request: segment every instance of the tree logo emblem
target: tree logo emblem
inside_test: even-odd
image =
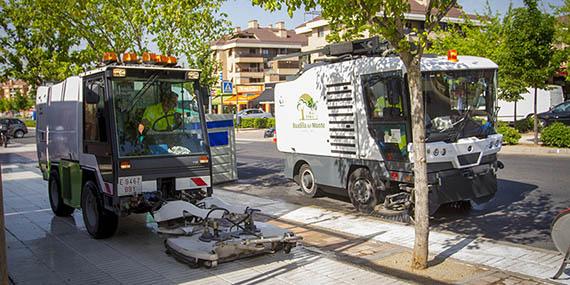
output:
[[[316,103],[310,95],[306,93],[305,93],[300,96],[300,97],[298,101],[297,108],[300,113],[300,120],[317,120],[317,105]]]

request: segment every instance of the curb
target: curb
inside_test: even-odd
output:
[[[499,153],[514,154],[530,154],[539,155],[543,154],[552,155],[566,155],[570,156],[570,149],[566,148],[553,148],[542,146],[537,146],[515,145],[507,145],[502,147]]]

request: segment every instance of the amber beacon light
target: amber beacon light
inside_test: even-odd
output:
[[[458,54],[457,50],[453,49],[452,50],[448,50],[447,56],[449,61],[454,62],[458,62]]]

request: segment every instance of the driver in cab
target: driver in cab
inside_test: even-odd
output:
[[[176,109],[178,97],[176,93],[169,90],[165,92],[161,92],[160,97],[160,102],[149,106],[145,109],[142,120],[138,126],[138,131],[141,135],[147,131],[150,130],[161,132],[162,131],[170,131],[179,128],[182,123],[182,117],[180,113],[176,112]]]

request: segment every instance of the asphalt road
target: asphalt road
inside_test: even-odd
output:
[[[470,236],[482,236],[492,239],[548,249],[555,249],[550,237],[550,225],[556,214],[562,210],[570,207],[570,156],[540,155],[500,154],[499,158],[505,165],[505,169],[499,172],[498,192],[494,200],[485,205],[479,206],[466,212],[444,207],[438,211],[432,219],[431,224],[434,229],[464,234]],[[281,199],[291,202],[306,205],[314,204],[319,206],[345,210],[353,210],[347,198],[339,195],[328,194],[324,197],[313,199],[304,197],[297,185],[289,181],[281,173],[283,165],[282,156],[276,149],[275,145],[269,142],[243,142],[238,142],[238,170],[241,183],[250,183],[264,187],[250,187],[247,192],[257,195]]]
[[[470,236],[482,236],[499,241],[503,241],[549,249],[555,249],[550,237],[550,226],[554,217],[559,211],[570,207],[570,156],[536,155],[530,154],[500,154],[499,159],[504,162],[506,168],[499,172],[499,188],[496,198],[488,204],[466,212],[460,212],[455,209],[445,208],[439,210],[431,220],[431,225],[434,229],[459,233]],[[297,185],[282,175],[283,164],[282,155],[271,142],[237,141],[239,183],[248,185],[243,191],[254,195],[268,197],[302,205],[313,205],[345,211],[355,211],[348,199],[340,193],[335,194],[329,193],[323,197],[311,199],[304,196]],[[33,133],[17,141],[7,149],[0,150],[0,163],[18,163],[35,162],[36,156],[34,151],[10,153],[10,147],[15,147],[19,144],[33,144],[35,139]]]

